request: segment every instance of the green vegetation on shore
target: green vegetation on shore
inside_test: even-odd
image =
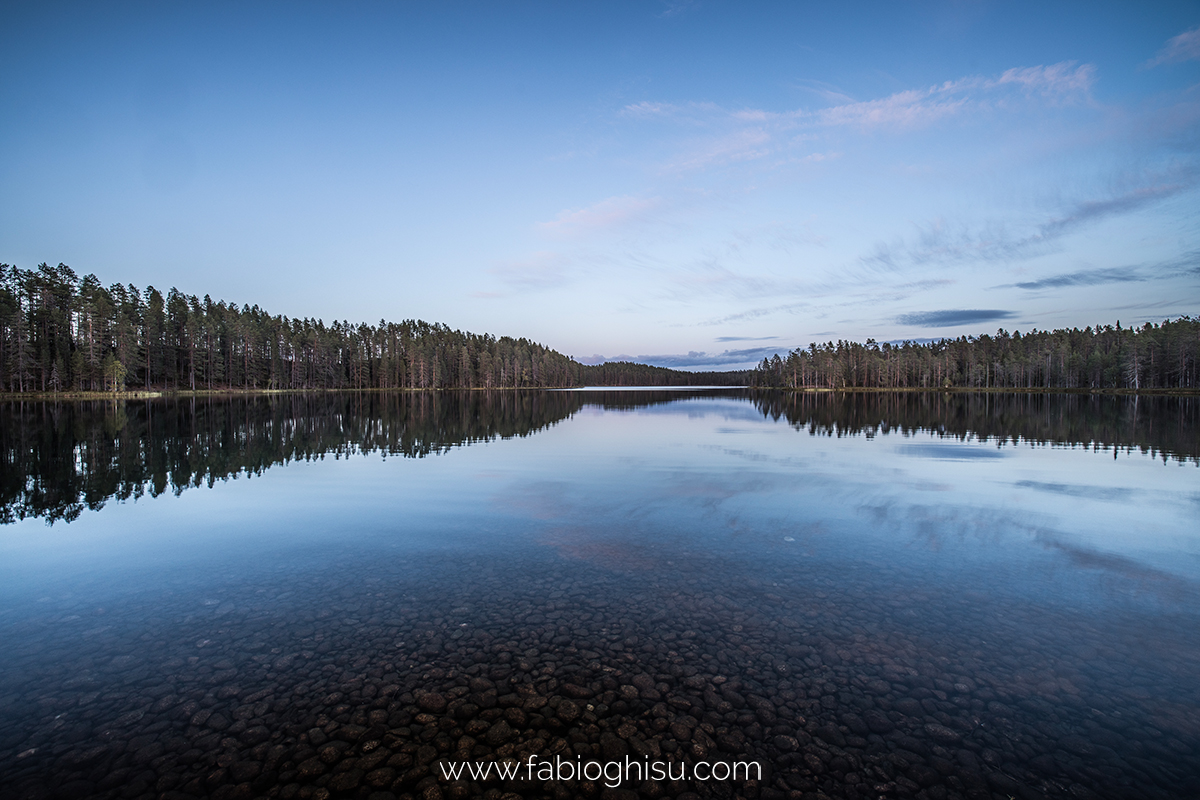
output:
[[[93,274],[80,278],[67,265],[24,270],[4,264],[0,266],[0,392],[15,394],[151,391],[171,393],[224,390],[294,391],[331,390],[578,387],[585,386],[744,384],[749,373],[691,373],[623,361],[589,366],[533,341],[465,332],[418,320],[373,325],[291,318],[271,314],[256,306],[230,304],[169,291],[114,284],[106,289]]]
[[[827,390],[866,389],[961,389],[1035,391],[1191,392],[1200,388],[1196,359],[1200,351],[1200,320],[1188,317],[1133,329],[1116,326],[965,337],[922,343],[830,342],[766,359],[754,370],[699,373],[628,362],[585,365],[530,339],[465,332],[418,320],[370,325],[275,316],[259,308],[147,288],[114,284],[105,288],[93,274],[80,278],[66,265],[25,270],[0,263],[0,393],[10,396],[149,397],[159,394],[371,390],[554,388],[589,386],[687,386],[706,385]]]
[[[1140,327],[1102,326],[1021,333],[1001,330],[994,334],[921,343],[831,342],[763,360],[753,373],[752,385],[763,387],[840,389],[916,389],[961,388],[985,390],[1130,391],[1196,390],[1200,385],[1197,360],[1200,355],[1200,320],[1186,316]]]

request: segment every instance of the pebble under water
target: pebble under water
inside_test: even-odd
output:
[[[1072,455],[1110,471],[1114,456],[1077,447],[1024,446],[1036,463],[921,450],[903,476],[887,472],[883,454],[872,456],[877,475],[837,449],[887,437],[886,429],[828,437],[802,458],[829,403],[779,419],[770,403],[727,397],[575,397],[498,413],[474,401],[443,401],[446,408],[359,409],[360,427],[321,452],[366,441],[360,431],[425,430],[432,459],[323,461],[305,491],[342,523],[333,535],[293,541],[298,524],[338,528],[297,499],[276,530],[238,506],[243,539],[274,537],[266,550],[226,542],[203,558],[187,548],[149,567],[67,568],[39,551],[12,550],[0,621],[0,796],[18,798],[463,798],[467,797],[1036,798],[1179,798],[1200,796],[1200,656],[1194,534],[1184,522],[1200,500],[1194,463],[1175,446],[1173,460],[1132,452],[1146,476],[1098,495],[1078,488],[1102,479],[1054,460]],[[533,756],[577,762],[757,763],[761,779],[600,780],[446,779],[446,762],[527,761]],[[1114,494],[1133,510],[1157,485],[1179,510],[1147,527],[1174,542],[1174,571],[1127,543],[1081,537],[1038,504],[1047,493],[1067,517],[1116,517]],[[178,513],[189,495],[232,504],[232,494],[280,500],[256,479],[73,514],[71,527]],[[252,450],[254,429],[278,452],[270,432],[320,428],[331,411],[254,406],[266,424],[242,428],[238,453]],[[994,503],[937,481],[956,474],[980,483],[999,468],[1012,473]],[[450,505],[418,477],[471,452],[479,460],[428,480],[457,487],[463,501]],[[338,477],[354,471],[368,498],[391,486],[400,498],[369,513]],[[966,441],[911,430],[897,446],[935,448]],[[0,533],[53,536],[69,528],[29,519]],[[517,452],[504,418],[530,418],[528,452]],[[462,414],[491,421],[483,432],[446,435]],[[87,413],[75,410],[73,441],[62,452],[75,453]],[[890,426],[934,427],[911,410]],[[670,449],[686,441],[704,449],[713,462]],[[877,411],[851,399],[853,423]],[[146,541],[114,539],[120,556]],[[221,425],[251,415],[222,408]],[[917,492],[950,498],[901,501]],[[595,437],[565,438],[574,425]]]

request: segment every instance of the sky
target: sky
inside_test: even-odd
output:
[[[1200,3],[761,3],[650,1],[638,3],[0,3],[0,261],[24,267],[64,262],[81,275],[259,306],[274,314],[356,322],[418,318],[465,330],[530,338],[588,363],[625,358],[687,369],[741,369],[773,353],[837,339],[890,341],[1147,321],[1200,314]]]

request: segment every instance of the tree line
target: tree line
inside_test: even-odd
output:
[[[830,342],[764,359],[754,371],[750,383],[764,387],[845,389],[854,388],[930,388],[1097,389],[1194,389],[1200,386],[1196,362],[1200,353],[1200,320],[1185,316],[1173,321],[1122,328],[1121,324],[1012,334],[1002,329],[995,335],[969,336],[923,343]]]
[[[77,391],[262,389],[285,390],[364,389],[533,388],[585,386],[732,384],[746,379],[749,373],[692,373],[627,362],[584,365],[541,344],[526,339],[470,333],[419,320],[365,324],[273,315],[260,308],[170,291],[116,284],[106,287],[91,273],[81,278],[64,263],[54,268],[44,263],[31,271],[0,263],[0,392],[16,393]]]
[[[829,342],[765,359],[750,371],[693,373],[629,362],[585,365],[530,339],[470,333],[419,320],[365,324],[273,315],[259,308],[146,287],[116,284],[105,287],[93,274],[80,278],[69,266],[42,264],[30,271],[0,263],[0,393],[32,393],[76,391],[265,389],[272,390],[505,388],[602,386],[743,385],[788,388],[829,388],[1198,389],[1197,358],[1200,353],[1200,320],[1187,317],[1125,329],[1121,325],[963,337],[925,343]]]

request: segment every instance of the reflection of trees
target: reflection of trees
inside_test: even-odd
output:
[[[0,523],[34,516],[51,522],[76,519],[84,508],[99,509],[110,498],[124,499],[211,484],[244,473],[260,474],[273,465],[298,460],[372,452],[416,458],[474,442],[529,435],[566,418],[587,404],[617,410],[690,400],[712,394],[656,391],[555,392],[504,391],[281,395],[135,401],[45,402],[0,402]],[[948,436],[1131,448],[1200,463],[1200,398],[1030,394],[848,393],[755,392],[750,395],[763,415],[788,422],[815,435],[870,435],[889,432],[930,431]],[[744,396],[740,393],[717,392],[718,397]]]
[[[766,417],[785,418],[792,426],[815,435],[873,435],[877,433],[925,431],[956,438],[973,437],[997,442],[1023,440],[1042,443],[1094,446],[1101,449],[1132,448],[1164,457],[1200,463],[1200,397],[1023,394],[904,392],[762,392],[754,395],[754,402]]]
[[[99,509],[110,498],[124,499],[206,485],[243,473],[260,474],[272,465],[299,460],[377,451],[408,457],[420,457],[469,443],[530,434],[566,418],[582,405],[582,398],[572,393],[500,391],[293,395],[130,402],[17,402],[0,404],[3,461],[0,465],[0,523],[35,516],[51,521],[76,519],[84,508]]]

